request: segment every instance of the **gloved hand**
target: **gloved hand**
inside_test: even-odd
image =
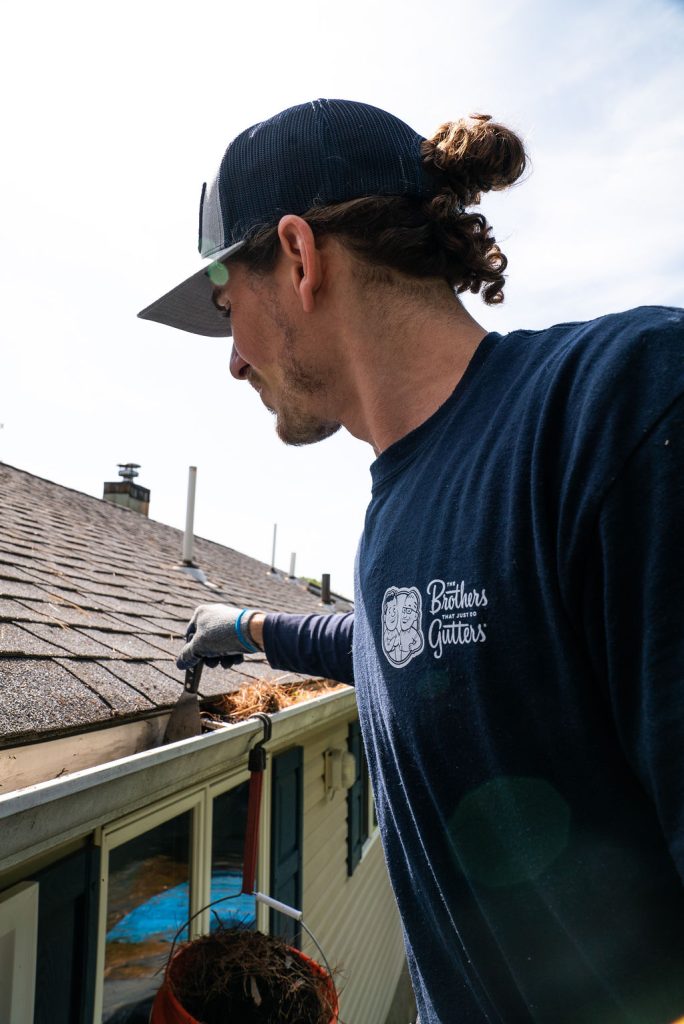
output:
[[[214,667],[219,664],[225,668],[242,662],[244,653],[255,653],[259,650],[251,641],[247,627],[249,619],[254,613],[254,609],[243,609],[222,604],[208,604],[197,607],[186,631],[186,643],[177,661],[177,667],[182,670],[194,667],[201,659],[208,667]]]

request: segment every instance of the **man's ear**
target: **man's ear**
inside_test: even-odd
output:
[[[313,312],[315,304],[315,296],[320,286],[322,278],[321,251],[317,246],[313,232],[308,223],[299,216],[288,214],[281,218],[278,225],[278,233],[283,254],[289,265],[289,270],[292,283],[301,303],[303,311],[308,313]]]

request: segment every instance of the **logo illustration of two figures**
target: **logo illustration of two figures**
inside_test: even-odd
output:
[[[382,644],[385,655],[393,665],[403,666],[424,649],[424,638],[421,626],[422,608],[420,592],[415,587],[407,588],[389,587],[384,594],[382,607]]]

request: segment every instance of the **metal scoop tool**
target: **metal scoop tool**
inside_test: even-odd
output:
[[[186,670],[185,677],[184,689],[168,720],[163,742],[169,743],[184,739],[201,734],[202,729],[199,708],[198,688],[204,663],[200,660],[195,667]]]

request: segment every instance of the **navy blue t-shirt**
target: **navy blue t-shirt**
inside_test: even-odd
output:
[[[373,490],[358,553],[354,616],[267,616],[264,633],[267,657],[275,665],[354,681],[377,812],[391,881],[398,902],[422,1024],[531,1021],[558,1024],[671,1024],[684,1011],[684,311],[643,308],[593,321],[484,337],[454,393],[427,421],[383,452],[372,466]]]

